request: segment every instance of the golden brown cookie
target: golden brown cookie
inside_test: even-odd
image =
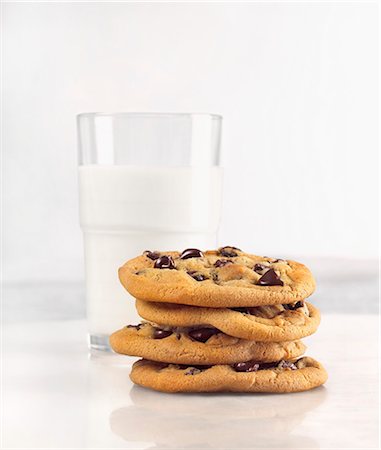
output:
[[[293,303],[302,300],[311,295],[315,288],[315,282],[311,273],[307,267],[297,262],[289,260],[282,260],[248,254],[233,247],[224,247],[214,251],[202,252],[196,249],[188,249],[181,253],[177,252],[148,252],[127,262],[119,270],[120,281],[131,295],[142,300],[211,307],[232,307],[255,306]]]
[[[214,328],[204,328],[172,329],[168,327],[164,329],[155,327],[147,322],[139,325],[126,327],[110,335],[110,345],[115,352],[133,356],[138,356],[155,361],[178,364],[209,364],[231,364],[253,359],[264,362],[278,361],[282,359],[293,359],[302,355],[307,347],[300,341],[284,342],[256,342],[229,336]]]
[[[250,340],[276,342],[296,340],[314,333],[320,322],[320,311],[310,303],[301,301],[291,304],[272,305],[231,309],[227,308],[211,308],[181,305],[168,303],[148,302],[141,300],[136,300],[136,307],[139,315],[145,319],[158,324],[178,327],[211,326],[216,328],[228,335]]]
[[[253,361],[232,365],[222,365],[191,367],[185,367],[177,365],[159,363],[146,360],[140,360],[134,363],[130,377],[133,382],[145,387],[164,392],[263,392],[282,393],[306,391],[321,385],[327,380],[328,375],[320,363],[309,357],[303,357],[296,361],[283,361],[273,364],[257,364]]]

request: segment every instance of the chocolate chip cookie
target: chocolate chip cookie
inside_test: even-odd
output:
[[[110,344],[115,352],[144,358],[155,361],[178,364],[229,364],[253,359],[264,362],[270,362],[285,359],[293,359],[302,355],[305,351],[305,346],[301,341],[283,342],[274,343],[249,341],[226,335],[215,328],[208,327],[200,328],[160,328],[147,323],[136,325],[130,325],[112,334],[110,338]]]
[[[309,357],[304,357],[293,361],[283,360],[276,363],[259,363],[255,361],[242,362],[231,365],[201,365],[195,366],[166,364],[142,359],[134,363],[130,377],[134,383],[162,392],[267,392],[282,393],[306,391],[321,385],[327,380],[327,373],[320,363]]]
[[[308,297],[315,290],[315,280],[307,267],[297,262],[258,256],[246,253],[234,247],[222,247],[215,251],[201,251],[197,249],[187,249],[182,252],[156,252],[147,251],[142,255],[129,261],[119,269],[119,279],[128,292],[135,297],[146,301],[174,303],[197,306],[214,307],[240,307],[295,303]]]
[[[209,308],[166,303],[148,302],[136,299],[136,307],[139,315],[145,319],[158,324],[176,327],[212,326],[229,335],[243,339],[272,342],[293,341],[312,334],[317,330],[320,321],[320,314],[318,309],[311,304],[303,301],[299,301],[291,304],[285,304],[237,308]]]

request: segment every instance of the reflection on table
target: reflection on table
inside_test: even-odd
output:
[[[146,448],[268,448],[275,447],[288,448],[320,448],[312,438],[298,434],[297,428],[308,413],[319,406],[325,400],[326,392],[324,387],[302,393],[281,395],[259,394],[163,394],[135,386],[130,390],[131,405],[115,409],[110,416],[110,427],[115,434],[130,442],[142,442],[153,441],[155,445]]]

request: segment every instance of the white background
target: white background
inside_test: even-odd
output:
[[[288,3],[6,3],[4,5],[3,80],[4,94],[3,113],[4,235],[5,281],[81,280],[83,276],[82,240],[78,223],[75,114],[86,111],[129,111],[214,112],[224,115],[223,158],[226,169],[224,209],[220,238],[221,244],[237,245],[249,251],[283,257],[323,257],[372,259],[377,256],[377,103],[378,86],[377,57],[377,4]]]

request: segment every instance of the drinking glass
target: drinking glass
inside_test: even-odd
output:
[[[90,347],[99,350],[109,350],[108,336],[113,332],[127,324],[139,321],[134,304],[134,300],[121,285],[118,279],[118,268],[131,258],[141,254],[144,250],[160,251],[181,250],[192,247],[204,249],[215,247],[221,210],[222,190],[222,170],[219,166],[220,156],[221,116],[210,114],[122,113],[86,113],[78,115],[80,224],[83,231],[85,262],[87,316]]]

